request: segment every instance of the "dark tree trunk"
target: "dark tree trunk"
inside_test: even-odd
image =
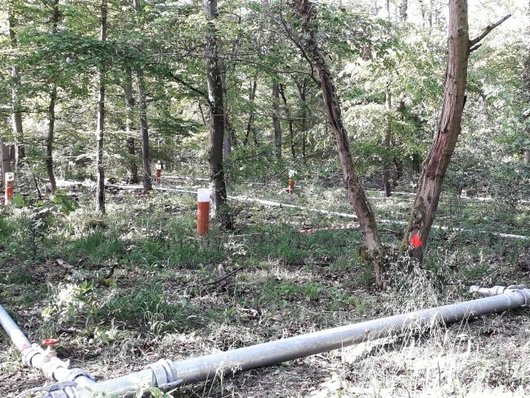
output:
[[[142,68],[138,67],[136,70],[138,98],[140,122],[140,126],[142,141],[142,154],[143,176],[142,180],[143,182],[144,193],[147,193],[152,190],[152,178],[150,161],[149,132],[147,114],[147,109],[146,92],[144,72]],[[141,10],[141,0],[133,0],[133,6],[137,17]]]
[[[222,80],[222,71],[220,63],[218,33],[215,24],[215,20],[217,17],[217,0],[203,0],[203,8],[208,24],[206,36],[206,47],[205,51],[206,69],[208,88],[208,102],[210,114],[210,132],[209,155],[210,181],[212,188],[212,216],[217,219],[222,227],[230,230],[233,226],[228,206],[223,161],[223,143],[225,131],[225,119]]]
[[[309,81],[308,79],[305,79],[300,82],[296,82],[299,95],[301,107],[300,112],[300,118],[301,140],[301,154],[303,159],[306,160],[307,158],[307,133],[309,129],[309,106],[307,102],[307,92]]]
[[[132,75],[132,71],[128,66],[126,69],[126,79],[124,85],[124,93],[126,109],[126,134],[127,138],[126,140],[127,152],[129,155],[129,182],[136,185],[139,181],[138,170],[136,159],[135,139],[134,137],[136,128],[134,127],[133,118],[135,103],[133,92]]]
[[[145,80],[143,70],[144,69],[138,68],[136,72],[138,84],[139,111],[140,117],[140,125],[142,140],[142,153],[143,175],[143,179],[144,194],[152,190],[152,181],[150,159],[149,137],[149,133],[147,117],[147,106],[145,88]]]
[[[5,173],[10,172],[12,171],[11,164],[11,147],[9,144],[5,144],[0,137],[0,152],[2,163],[1,177],[2,185],[5,183]]]
[[[249,138],[252,133],[254,142],[257,146],[257,137],[254,128],[255,108],[254,110],[255,102],[255,98],[256,96],[258,75],[256,73],[250,83],[249,90],[249,114],[247,122],[245,138],[243,143],[245,146],[248,144]]]
[[[97,174],[96,197],[96,212],[105,213],[105,181],[103,159],[103,142],[105,130],[105,82],[106,66],[103,62],[99,71],[99,91],[98,106],[97,129],[97,141],[96,154]],[[107,0],[102,0],[100,8],[100,38],[101,42],[106,42],[107,38]]]
[[[12,96],[12,109],[13,113],[12,118],[12,130],[15,142],[15,164],[17,165],[25,158],[24,143],[24,139],[22,119],[22,114],[20,108],[20,101],[18,92],[20,85],[20,78],[17,66],[14,64],[11,68],[11,73],[13,81]],[[11,1],[8,1],[7,7],[8,17],[8,28],[11,47],[15,50],[18,44],[15,30],[17,22],[12,6]]]
[[[383,171],[383,175],[385,195],[389,198],[391,196],[392,184],[392,163],[390,153],[391,149],[392,137],[392,133],[391,112],[392,102],[390,88],[390,83],[387,83],[385,93],[386,101],[387,117],[386,126],[383,143],[384,148]]]
[[[342,120],[339,98],[329,69],[323,53],[316,40],[316,28],[315,24],[316,12],[314,5],[308,0],[294,0],[292,4],[295,15],[299,18],[302,40],[299,44],[310,59],[319,76],[325,106],[329,124],[336,141],[336,146],[348,193],[349,200],[357,216],[364,239],[365,247],[365,256],[373,263],[377,287],[381,287],[383,283],[383,270],[382,261],[383,247],[379,237],[373,212],[357,175],[350,152],[347,132]]]
[[[399,5],[399,15],[400,19],[402,22],[406,22],[408,15],[408,0],[401,0],[400,4]]]
[[[48,176],[50,183],[52,193],[56,191],[56,181],[54,173],[53,158],[53,145],[55,129],[55,108],[57,96],[57,87],[54,83],[49,96],[48,119],[48,129],[46,141],[46,168]]]
[[[228,89],[226,80],[227,78],[227,69],[225,64],[221,66],[223,72],[222,77],[223,97],[225,100],[224,114],[225,128],[225,134],[223,144],[223,150],[225,156],[229,157],[232,151],[232,149],[236,144],[236,134],[229,117],[230,113],[230,108],[228,100]]]
[[[53,82],[49,96],[48,119],[48,130],[46,142],[46,168],[51,188],[52,193],[56,191],[56,181],[54,173],[53,156],[53,146],[55,130],[55,109],[57,98],[57,85]],[[55,0],[51,3],[52,9],[52,27],[51,31],[54,36],[57,32],[60,15],[58,6],[59,4],[59,0]]]
[[[440,121],[429,153],[423,164],[423,169],[419,181],[414,205],[406,236],[406,241],[410,242],[410,237],[414,235],[419,236],[421,244],[414,246],[409,244],[409,252],[411,256],[421,261],[423,257],[424,245],[428,238],[437,208],[442,190],[442,184],[461,129],[461,122],[465,101],[465,91],[467,79],[467,69],[470,43],[468,28],[467,0],[449,0],[449,18],[448,61],[444,86],[444,95]]]
[[[272,115],[274,138],[275,154],[278,159],[281,159],[282,155],[282,132],[280,120],[280,112],[279,101],[280,103],[279,83],[275,75],[272,82]]]
[[[280,94],[282,98],[285,112],[288,123],[289,133],[290,146],[291,150],[291,155],[293,159],[296,159],[296,153],[294,135],[294,125],[293,127],[294,122],[291,116],[291,112],[288,104],[284,86],[283,83],[280,87]]]

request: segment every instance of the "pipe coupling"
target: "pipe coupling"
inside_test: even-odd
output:
[[[85,377],[93,381],[95,381],[95,377],[86,371],[80,368],[70,368],[69,371],[68,380],[75,382],[77,378],[81,377]]]
[[[22,352],[22,360],[25,365],[29,367],[33,367],[32,361],[35,356],[39,355],[43,355],[44,351],[40,346],[36,344],[32,344],[29,348],[24,349]]]
[[[155,378],[156,386],[160,388],[166,388],[171,386],[175,386],[180,384],[181,380],[177,379],[177,372],[173,365],[173,362],[169,360],[160,360],[157,362],[149,365],[146,367],[153,372]]]
[[[522,295],[524,300],[524,302],[522,305],[522,307],[528,307],[530,303],[530,289],[529,289],[526,287],[519,287],[513,291],[516,292]]]

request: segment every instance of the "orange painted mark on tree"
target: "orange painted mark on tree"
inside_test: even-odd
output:
[[[416,248],[422,247],[424,243],[421,238],[419,233],[417,232],[413,234],[412,234],[409,241],[410,245]]]

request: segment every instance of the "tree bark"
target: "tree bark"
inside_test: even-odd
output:
[[[17,165],[25,158],[24,143],[24,139],[22,119],[22,114],[20,108],[20,101],[18,92],[20,84],[20,78],[17,66],[12,64],[11,71],[11,75],[13,80],[12,97],[12,130],[15,142],[15,165]],[[11,48],[15,50],[18,44],[15,30],[17,23],[12,6],[12,2],[8,0],[8,5],[7,9],[8,15],[8,28]]]
[[[56,191],[56,181],[54,173],[53,158],[53,145],[55,129],[55,108],[57,96],[57,88],[56,84],[53,84],[49,96],[48,119],[48,129],[46,141],[46,161],[45,159],[47,173],[50,183],[52,193]]]
[[[383,143],[384,148],[383,171],[383,175],[385,195],[389,198],[391,196],[392,182],[392,161],[390,155],[391,146],[392,140],[392,130],[391,115],[392,99],[390,89],[390,83],[388,82],[386,86],[385,93],[385,100],[387,113],[387,117],[386,126]]]
[[[296,152],[294,136],[294,123],[288,103],[284,85],[283,84],[279,87],[280,94],[282,98],[285,112],[288,123],[289,133],[289,137],[291,152],[292,160],[296,159]]]
[[[48,119],[48,130],[46,142],[46,161],[45,159],[47,173],[50,183],[52,193],[56,191],[56,181],[54,173],[53,156],[53,146],[55,130],[55,109],[57,98],[57,84],[53,81],[49,96]],[[51,3],[52,9],[52,26],[51,31],[54,36],[57,32],[60,15],[58,6],[59,4],[59,0],[55,0]]]
[[[282,154],[282,132],[280,120],[280,109],[279,104],[280,98],[279,87],[279,83],[275,75],[272,82],[272,109],[273,113],[272,116],[274,137],[275,153],[277,158],[281,160]]]
[[[255,116],[255,111],[254,109],[257,86],[258,75],[256,73],[250,82],[249,91],[249,114],[247,122],[245,138],[243,143],[245,146],[248,144],[249,138],[252,133],[254,142],[257,146],[257,140],[253,125]]]
[[[132,71],[130,67],[126,67],[126,77],[124,85],[124,93],[126,109],[126,120],[125,124],[127,140],[126,141],[127,153],[130,155],[128,165],[129,182],[132,184],[136,184],[139,182],[138,169],[136,160],[135,139],[134,137],[135,133],[133,118],[135,103],[133,92],[132,75]]]
[[[142,141],[142,154],[143,176],[142,180],[143,182],[144,193],[147,193],[152,190],[152,179],[150,159],[149,132],[147,114],[147,109],[146,92],[144,72],[142,68],[138,67],[136,70],[138,98],[140,121],[140,126]],[[138,16],[141,10],[141,0],[133,0],[133,5],[136,15]]]
[[[524,152],[524,164],[529,165],[530,163],[530,149],[525,149]]]
[[[139,110],[140,118],[140,125],[142,140],[142,146],[143,182],[144,194],[152,190],[152,180],[150,160],[149,135],[147,116],[147,106],[145,88],[145,80],[143,70],[142,68],[138,68],[136,72],[138,85]]]
[[[364,255],[373,263],[377,287],[383,287],[383,266],[382,261],[383,247],[377,229],[374,214],[355,170],[349,147],[347,132],[342,120],[340,101],[332,77],[321,48],[316,41],[317,31],[315,23],[316,9],[310,0],[294,0],[292,4],[293,10],[300,21],[301,37],[303,38],[299,44],[311,61],[319,76],[324,102],[329,124],[335,138],[337,151],[347,188],[349,200],[357,216],[364,239],[365,248]]]
[[[309,81],[308,79],[304,79],[300,82],[296,82],[300,100],[300,118],[301,140],[301,154],[303,159],[306,160],[307,158],[307,135],[309,128],[309,107],[307,101],[307,92]]]
[[[424,248],[432,226],[442,190],[442,184],[461,129],[461,122],[465,101],[465,91],[467,79],[467,69],[470,43],[468,25],[467,0],[449,0],[449,16],[448,61],[444,86],[444,95],[440,121],[430,150],[423,164],[422,173],[419,180],[415,201],[406,236],[406,242],[410,242],[411,235],[416,235],[420,237],[420,245],[409,245],[408,251],[410,255],[420,261],[423,257]]]
[[[0,152],[2,164],[1,177],[2,185],[6,184],[5,183],[5,173],[10,172],[12,171],[11,164],[11,159],[10,146],[9,144],[5,144],[1,138],[0,139]]]
[[[215,21],[217,17],[217,0],[203,0],[203,8],[208,24],[207,32],[205,37],[206,43],[205,55],[208,90],[208,102],[210,114],[209,166],[210,170],[210,183],[212,187],[212,215],[220,224],[224,229],[232,229],[233,225],[228,206],[223,161],[223,145],[225,130],[225,118],[222,79],[222,70],[220,65],[218,32],[215,25]]]
[[[103,159],[103,151],[105,128],[105,83],[106,67],[105,62],[102,62],[99,71],[99,89],[98,106],[97,129],[96,137],[97,137],[96,155],[97,173],[96,198],[96,212],[105,213],[105,181]],[[100,42],[106,42],[107,38],[107,0],[102,0],[100,8]]]

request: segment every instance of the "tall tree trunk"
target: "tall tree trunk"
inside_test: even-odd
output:
[[[465,101],[465,91],[467,79],[467,69],[470,46],[468,26],[467,0],[449,0],[448,62],[444,86],[444,95],[440,121],[429,153],[423,163],[423,169],[419,181],[415,200],[406,236],[406,241],[411,242],[411,236],[419,236],[419,244],[409,245],[409,252],[411,256],[421,261],[423,257],[423,251],[431,229],[442,190],[442,184],[461,129],[461,122]]]
[[[305,78],[300,82],[296,82],[297,87],[299,95],[301,107],[300,112],[300,118],[301,140],[301,154],[303,159],[306,160],[307,158],[307,133],[309,129],[309,116],[308,112],[309,108],[307,101],[307,91],[309,80]]]
[[[252,134],[254,139],[255,144],[257,144],[256,134],[254,130],[254,124],[253,126],[255,115],[255,110],[254,108],[255,104],[255,100],[257,88],[258,74],[256,73],[250,82],[249,91],[249,114],[247,122],[245,138],[243,144],[246,146],[248,143],[250,135]]]
[[[529,165],[530,163],[530,149],[525,149],[524,152],[524,164]]]
[[[24,139],[22,119],[22,114],[20,108],[19,90],[20,84],[20,78],[17,66],[13,65],[11,68],[11,74],[13,82],[12,95],[12,130],[15,143],[15,165],[17,165],[25,158],[24,143]],[[10,0],[7,5],[8,19],[8,27],[11,49],[15,50],[18,44],[15,30],[16,28],[17,21],[14,13],[12,1]]]
[[[219,221],[220,225],[224,228],[229,229],[233,228],[232,221],[228,206],[223,161],[223,143],[225,131],[225,118],[222,79],[222,70],[220,65],[218,32],[215,25],[215,21],[218,15],[217,10],[217,0],[203,0],[203,7],[204,13],[208,22],[208,26],[206,36],[206,47],[205,52],[206,70],[208,86],[208,102],[210,114],[210,131],[209,154],[210,182],[212,186],[212,202],[213,200],[212,213],[213,217]]]
[[[383,175],[385,195],[389,198],[391,196],[392,182],[391,183],[392,171],[391,169],[392,165],[392,160],[390,155],[392,139],[392,133],[391,112],[392,102],[390,88],[390,82],[387,82],[385,93],[385,98],[387,114],[386,128],[385,129],[383,144],[384,149],[383,170]]]
[[[147,106],[145,88],[145,80],[143,70],[142,68],[138,68],[136,72],[138,85],[139,110],[140,118],[140,125],[142,140],[142,153],[143,175],[143,180],[144,194],[152,190],[152,181],[150,159],[149,137],[149,133],[147,117]]]
[[[3,139],[0,136],[0,152],[2,164],[1,177],[2,185],[6,184],[5,183],[5,173],[10,172],[12,171],[11,164],[11,160],[10,145],[4,143]]]
[[[46,160],[45,158],[46,168],[47,172],[50,183],[52,193],[56,191],[56,181],[54,173],[53,158],[53,145],[55,129],[55,108],[57,96],[57,87],[55,83],[54,83],[50,92],[49,96],[48,119],[48,129],[46,141]]]
[[[222,77],[223,97],[225,100],[224,113],[225,129],[225,133],[223,143],[223,149],[225,157],[229,157],[232,151],[232,147],[236,145],[236,137],[235,130],[232,125],[229,115],[230,115],[230,108],[228,99],[227,74],[227,68],[224,62],[221,66],[223,72]]]
[[[408,0],[401,0],[400,4],[399,5],[399,15],[400,19],[402,22],[406,22],[408,15]]]
[[[291,112],[287,101],[287,97],[285,92],[285,88],[282,83],[280,86],[280,94],[282,98],[284,104],[284,108],[287,120],[288,120],[289,134],[291,153],[293,160],[296,159],[296,153],[294,135],[294,125],[293,127],[294,122],[291,116]]]
[[[139,182],[138,169],[136,161],[135,138],[134,139],[135,129],[133,119],[135,103],[133,92],[132,71],[130,67],[126,67],[126,77],[124,85],[124,93],[126,109],[126,145],[128,154],[130,155],[129,165],[129,183],[136,184]]]
[[[105,84],[106,66],[103,61],[99,71],[99,91],[98,106],[97,129],[97,141],[96,154],[97,174],[96,197],[96,212],[105,213],[105,183],[103,159],[103,150],[105,127]],[[100,42],[106,42],[107,38],[107,0],[101,0],[100,13]]]
[[[340,102],[331,74],[322,51],[316,40],[317,33],[315,24],[316,12],[314,5],[308,0],[294,0],[292,4],[294,13],[299,18],[301,31],[299,36],[303,38],[299,44],[313,63],[314,68],[318,71],[328,121],[336,141],[336,147],[346,184],[349,200],[357,216],[364,239],[365,247],[364,255],[373,263],[377,287],[381,287],[383,283],[383,266],[382,261],[383,247],[378,234],[374,214],[355,170],[349,147],[347,132],[342,120]]]
[[[142,145],[143,183],[144,193],[147,193],[152,190],[152,180],[150,160],[149,133],[147,114],[147,109],[146,92],[144,72],[142,68],[138,67],[136,70],[138,98],[140,121],[140,125],[142,141]],[[141,10],[141,0],[133,0],[133,5],[137,18]],[[136,25],[140,25],[138,21]]]
[[[272,109],[273,113],[272,116],[274,137],[275,153],[277,158],[281,160],[282,154],[282,133],[280,119],[280,109],[279,104],[280,98],[279,87],[279,83],[275,75],[272,82]]]
[[[53,156],[53,146],[55,130],[55,109],[57,98],[57,84],[54,82],[50,91],[49,97],[48,118],[48,130],[46,142],[46,161],[45,159],[47,173],[50,183],[52,193],[56,191],[56,181],[54,173]],[[53,0],[51,4],[52,8],[52,26],[51,31],[53,35],[57,34],[59,20],[60,16],[59,7],[59,0]]]

